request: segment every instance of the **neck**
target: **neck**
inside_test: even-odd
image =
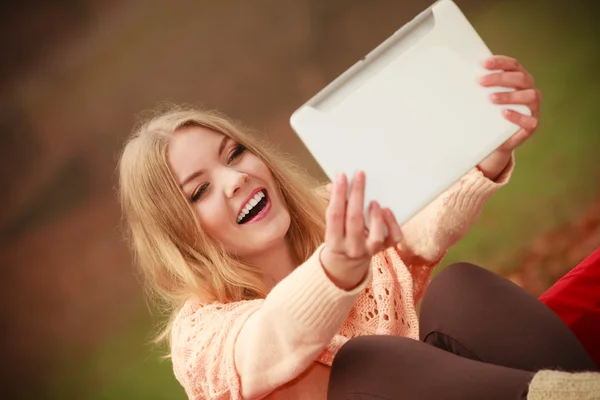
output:
[[[281,243],[274,246],[267,251],[261,253],[254,264],[258,266],[264,274],[265,283],[268,291],[269,291],[279,282],[292,272],[297,266],[297,262],[294,258],[292,250],[287,240],[283,240]]]

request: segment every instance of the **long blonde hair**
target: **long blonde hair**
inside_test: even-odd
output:
[[[195,295],[207,302],[231,302],[265,297],[267,293],[258,266],[249,265],[233,257],[203,232],[196,219],[190,204],[180,189],[168,165],[167,156],[169,140],[176,131],[185,127],[196,126],[208,128],[228,136],[245,147],[268,166],[289,210],[291,221],[287,236],[296,260],[306,260],[323,241],[325,229],[324,215],[326,203],[316,190],[319,183],[290,159],[217,112],[172,106],[168,111],[156,114],[137,128],[125,145],[119,163],[119,192],[121,204],[136,262],[151,296],[167,307],[172,319],[186,299]],[[170,332],[170,321],[158,339],[168,339]]]

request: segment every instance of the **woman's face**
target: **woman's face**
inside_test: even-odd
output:
[[[169,144],[168,161],[177,181],[186,197],[192,206],[204,232],[224,245],[227,251],[243,259],[252,259],[269,248],[282,244],[290,225],[290,216],[268,167],[257,157],[228,137],[207,128],[193,126],[178,130],[173,136]]]

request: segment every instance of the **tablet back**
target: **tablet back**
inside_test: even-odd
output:
[[[341,171],[350,175],[357,169],[365,170],[367,177],[366,201],[375,200],[392,209],[401,224],[407,220],[492,152],[518,130],[517,126],[509,122],[502,116],[501,107],[490,102],[489,93],[503,89],[481,87],[477,82],[478,77],[490,72],[481,67],[481,62],[492,54],[458,7],[451,0],[440,0],[403,27],[297,110],[291,116],[291,125],[331,180]],[[529,115],[529,110],[522,106],[509,107]]]

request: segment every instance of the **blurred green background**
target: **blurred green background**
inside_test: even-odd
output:
[[[146,305],[120,231],[120,213],[116,202],[114,169],[119,149],[140,112],[166,100],[216,107],[253,127],[297,157],[317,176],[320,172],[287,123],[292,111],[428,5],[429,1],[356,0],[236,1],[128,1],[71,0],[60,2],[29,1],[1,7],[2,44],[7,48],[0,70],[1,175],[5,184],[0,221],[0,255],[4,272],[2,309],[4,354],[2,398],[94,399],[182,399],[186,397],[173,376],[170,361],[161,359],[167,350],[148,345],[159,319]],[[600,91],[600,29],[596,24],[598,7],[593,1],[543,0],[457,1],[494,53],[515,56],[533,74],[543,95],[541,128],[517,153],[517,168],[510,185],[494,197],[469,235],[450,251],[443,265],[460,259],[474,262],[504,273],[537,295],[600,244],[600,163],[600,111],[597,98]]]

